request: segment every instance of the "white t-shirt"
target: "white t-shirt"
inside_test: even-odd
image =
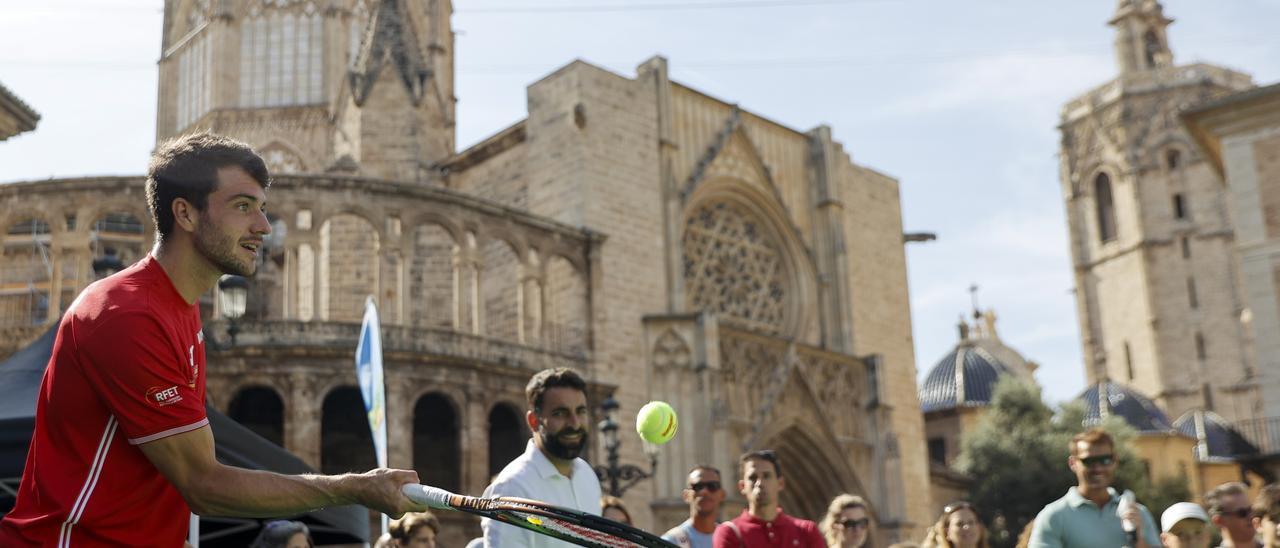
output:
[[[598,515],[600,511],[601,490],[598,479],[592,467],[580,458],[573,460],[572,478],[562,475],[531,439],[527,444],[526,451],[507,465],[484,491],[483,496],[505,496],[526,498]],[[485,546],[491,548],[523,547],[534,548],[557,548],[575,545],[547,536],[485,518],[481,523],[484,533]]]

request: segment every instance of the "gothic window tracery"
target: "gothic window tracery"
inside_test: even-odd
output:
[[[776,235],[754,214],[741,205],[730,201],[719,201],[705,204],[694,211],[686,220],[682,243],[684,259],[683,271],[686,287],[686,301],[691,309],[713,311],[730,317],[751,328],[770,333],[783,331],[786,320],[786,301],[791,284],[785,266],[786,255]]]
[[[241,28],[240,106],[245,107],[272,107],[311,104],[323,101],[323,20],[316,3],[309,0],[261,0],[252,4]]]

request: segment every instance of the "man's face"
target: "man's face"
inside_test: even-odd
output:
[[[714,515],[718,513],[721,504],[726,496],[726,492],[723,488],[719,474],[712,470],[698,469],[690,473],[687,479],[686,487],[682,492],[683,498],[699,516]]]
[[[1168,532],[1160,534],[1165,548],[1208,548],[1210,541],[1210,534],[1206,523],[1198,519],[1189,518],[1178,521]]]
[[[757,459],[749,459],[742,466],[743,479],[738,482],[740,492],[756,507],[773,505],[777,504],[778,495],[785,485],[783,479],[778,476],[773,464],[767,460]]]
[[[554,387],[545,391],[540,413],[537,414],[535,430],[539,447],[560,460],[571,460],[579,456],[585,447],[588,435],[589,413],[584,392],[568,387]]]
[[[271,228],[264,212],[266,196],[263,188],[240,167],[226,167],[217,170],[218,186],[208,197],[206,209],[198,214],[199,222],[193,237],[195,250],[219,271],[225,274],[251,276],[255,271],[262,244],[262,237],[270,232]]]
[[[1252,515],[1252,511],[1247,495],[1243,493],[1224,495],[1220,500],[1221,512],[1211,517],[1213,523],[1222,531],[1223,535],[1231,538],[1235,545],[1246,545],[1255,535],[1257,531]]]
[[[404,546],[408,548],[436,548],[436,542],[435,533],[430,527],[424,526],[418,528],[411,537],[404,542],[400,542],[400,546]]]
[[[1092,444],[1082,441],[1077,443],[1075,455],[1069,457],[1069,466],[1076,475],[1079,486],[1084,487],[1090,490],[1105,489],[1110,486],[1114,478],[1117,464],[1113,449],[1109,444]]]

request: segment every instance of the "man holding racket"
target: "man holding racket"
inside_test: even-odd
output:
[[[525,452],[506,466],[484,492],[484,497],[499,496],[526,498],[598,515],[600,511],[601,489],[592,467],[579,457],[587,444],[590,415],[585,395],[586,383],[574,370],[566,368],[555,368],[541,371],[533,376],[526,387],[527,412],[526,421],[533,434]],[[488,548],[569,546],[565,542],[486,518],[482,520],[485,544]]]
[[[419,481],[414,471],[379,469],[362,474],[292,476],[225,466],[215,459],[214,442],[205,413],[205,351],[198,301],[224,274],[253,275],[264,235],[271,231],[264,211],[269,177],[264,161],[245,144],[211,134],[184,136],[159,146],[150,162],[145,193],[158,234],[152,253],[138,263],[85,289],[62,318],[37,401],[36,424],[15,506],[0,524],[0,546],[182,546],[191,511],[204,515],[266,517],[296,514],[327,506],[358,504],[395,516],[426,508],[401,494],[401,486]]]

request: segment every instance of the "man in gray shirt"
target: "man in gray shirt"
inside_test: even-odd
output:
[[[693,467],[687,477],[687,483],[682,493],[683,500],[689,504],[689,519],[666,532],[661,538],[683,548],[712,548],[712,537],[718,523],[721,505],[726,496],[723,487],[719,470],[709,465],[700,464]]]

